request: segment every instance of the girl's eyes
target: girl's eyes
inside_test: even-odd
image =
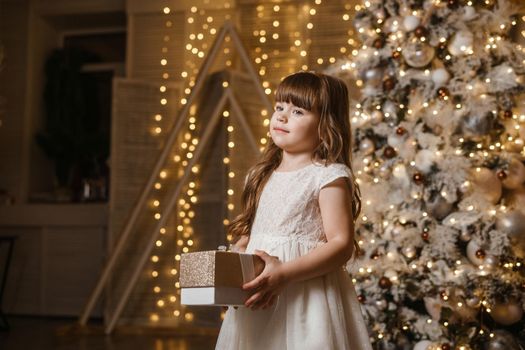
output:
[[[304,114],[302,110],[298,109],[294,109],[293,108],[292,113],[298,115],[302,115]],[[278,105],[276,107],[275,105],[275,110],[278,111],[282,111],[285,109],[282,106]]]

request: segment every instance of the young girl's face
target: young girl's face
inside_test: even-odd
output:
[[[301,153],[308,152],[313,153],[319,142],[318,130],[319,120],[317,113],[298,107],[291,103],[285,102],[277,102],[270,123],[270,134],[275,144],[284,151],[291,153]]]

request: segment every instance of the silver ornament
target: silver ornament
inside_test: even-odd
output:
[[[375,148],[374,143],[371,139],[367,138],[365,138],[360,142],[359,147],[360,151],[361,151],[366,155],[368,155],[374,152]]]
[[[385,310],[387,306],[387,302],[386,301],[381,299],[376,301],[376,305],[379,310]]]
[[[450,79],[450,75],[446,69],[444,68],[438,68],[434,70],[433,69],[431,76],[432,80],[437,86],[441,86],[445,84]]]
[[[496,330],[492,332],[494,337],[490,337],[485,345],[484,350],[520,350],[521,348],[514,337],[510,332],[503,330]]]
[[[382,84],[383,72],[381,69],[377,68],[372,68],[367,70],[362,74],[362,78],[365,82],[371,86],[376,87],[377,87]]]
[[[370,114],[371,121],[374,125],[375,124],[379,123],[383,121],[383,114],[380,110],[374,109]]]
[[[412,40],[403,48],[402,53],[405,60],[409,65],[416,68],[420,68],[425,66],[431,62],[434,56],[435,52],[433,47],[419,40]]]
[[[406,17],[403,20],[403,26],[405,30],[409,32],[414,30],[419,26],[420,22],[420,18],[416,16],[411,15]]]
[[[439,220],[441,220],[447,216],[452,211],[453,207],[452,203],[447,202],[445,198],[444,199],[441,195],[437,195],[433,200],[430,200],[425,203],[427,211],[431,213],[432,216]]]
[[[383,27],[386,33],[390,33],[397,32],[400,28],[402,22],[401,18],[397,17],[389,17],[385,22]]]
[[[518,257],[523,258],[525,257],[525,215],[518,211],[514,210],[500,215],[497,219],[496,224],[497,229],[507,233],[512,244],[512,248],[514,252]]]
[[[407,258],[411,258],[415,256],[416,251],[414,247],[410,246],[406,247],[403,247],[402,250],[403,256],[404,254]]]

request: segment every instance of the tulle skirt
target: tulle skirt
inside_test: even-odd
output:
[[[292,283],[283,290],[274,306],[264,310],[253,310],[242,307],[235,309],[231,307],[227,310],[216,345],[217,350],[250,350],[297,349],[370,350],[371,347],[366,327],[351,279],[345,270],[341,268],[323,276],[300,282]],[[247,250],[250,254],[255,249],[263,250],[270,254],[278,257],[282,261],[289,261],[306,254],[319,243],[266,235],[251,236]]]

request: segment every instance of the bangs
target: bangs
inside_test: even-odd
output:
[[[300,72],[288,76],[281,82],[276,91],[275,100],[277,102],[282,102],[291,103],[296,106],[309,111],[318,111],[319,94],[321,86],[321,80],[317,75],[307,72]]]

